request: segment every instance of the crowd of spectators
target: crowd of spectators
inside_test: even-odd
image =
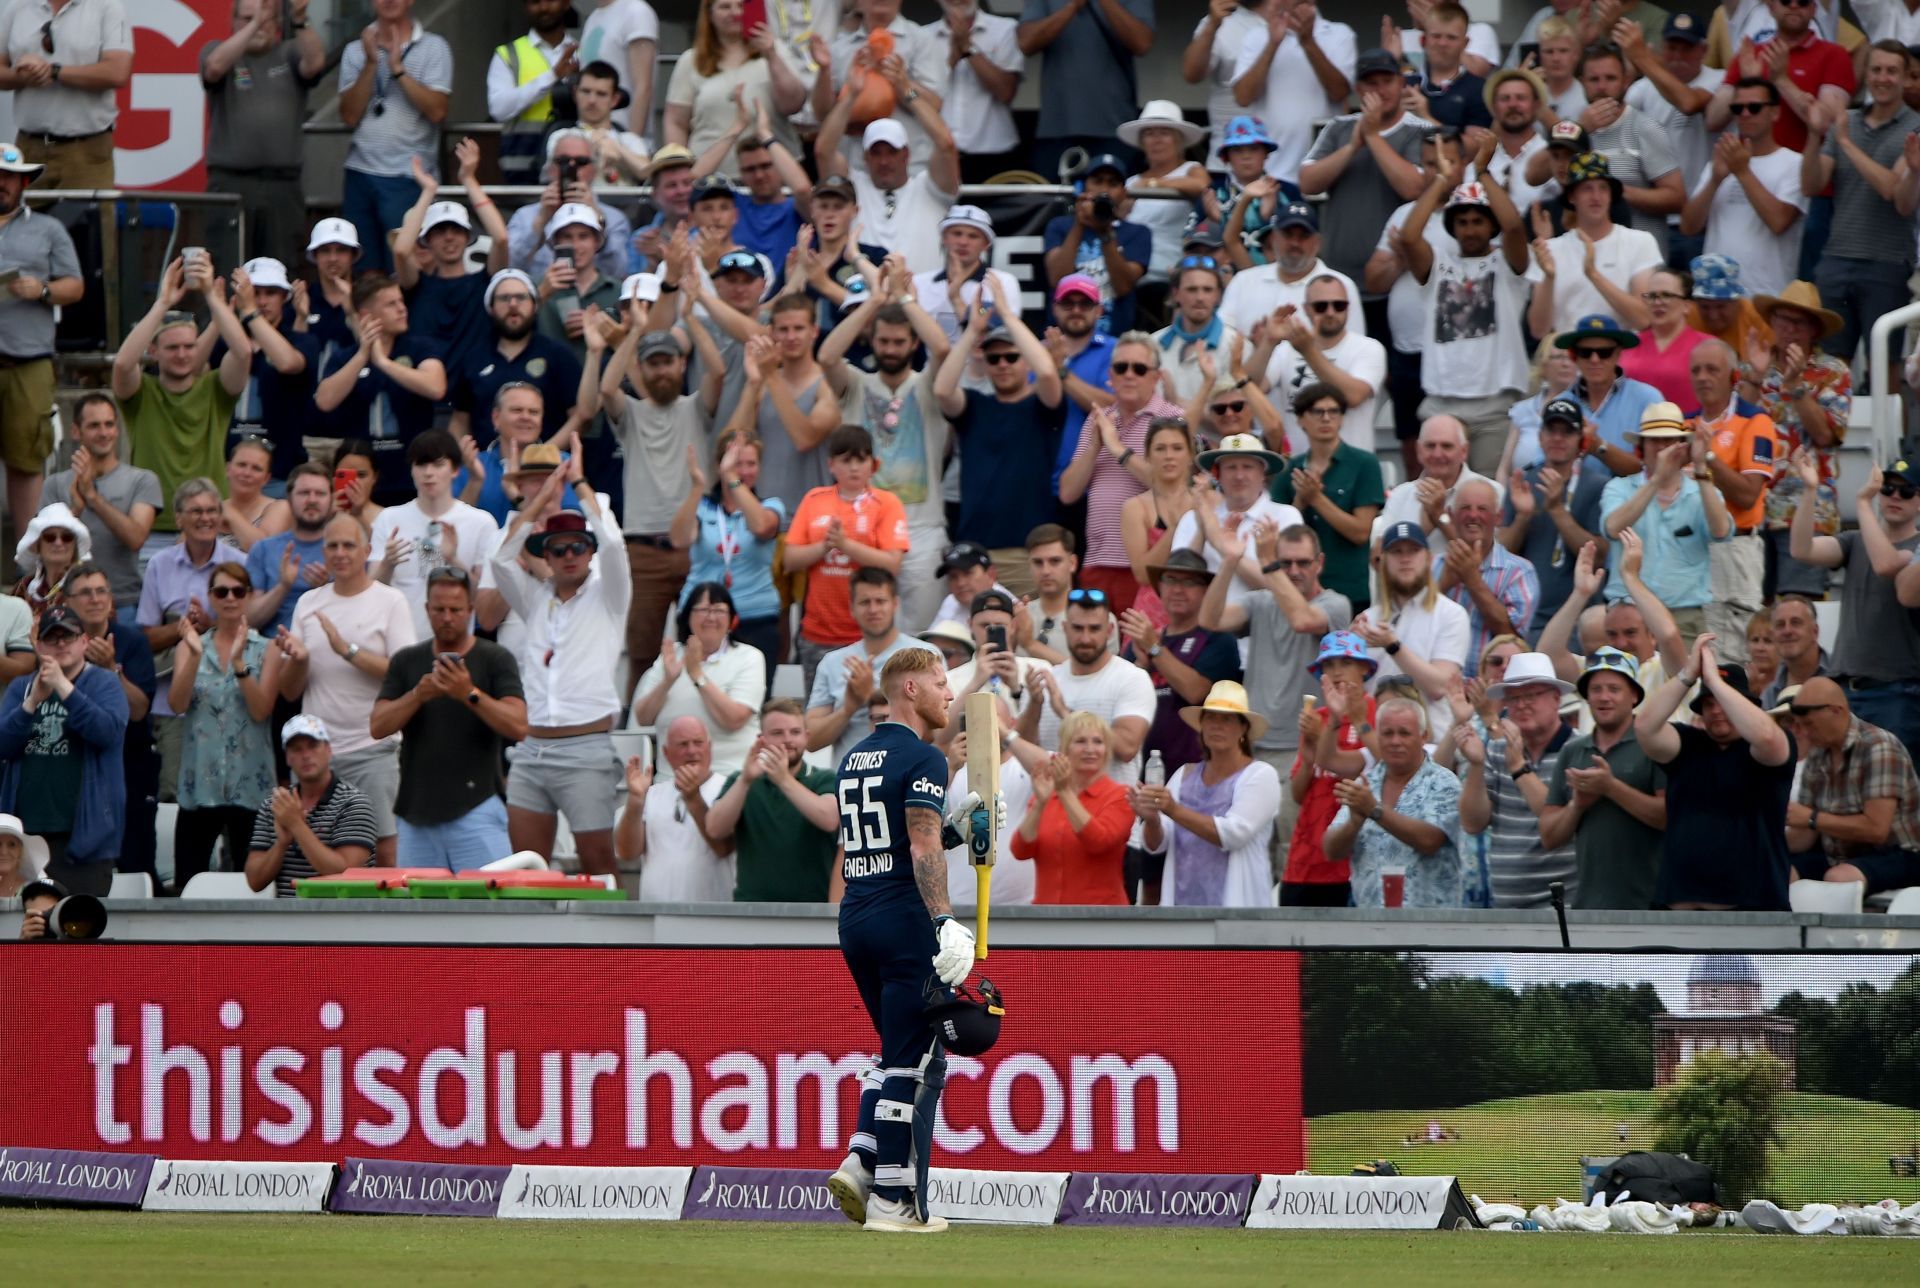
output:
[[[455,72],[448,43],[390,0],[340,58],[341,114],[352,131],[341,216],[298,228],[298,129],[322,56],[301,1],[243,0],[200,64],[213,112],[209,164],[259,214],[244,262],[175,258],[57,451],[51,422],[53,312],[83,290],[71,241],[22,203],[27,185],[93,186],[99,100],[126,71],[118,0],[67,0],[43,31],[12,10],[0,81],[21,99],[19,143],[1,148],[0,432],[20,582],[0,603],[0,803],[68,887],[103,892],[112,870],[154,871],[155,806],[175,804],[174,888],[218,861],[262,889],[368,862],[466,870],[520,849],[553,855],[563,820],[583,871],[634,873],[642,899],[832,899],[839,889],[833,766],[888,715],[875,677],[900,649],[938,650],[956,698],[996,696],[1008,813],[994,897],[1013,903],[1497,907],[1785,909],[1791,879],[1863,882],[1868,894],[1920,883],[1920,465],[1894,459],[1840,484],[1863,338],[1908,300],[1920,231],[1920,57],[1897,5],[1857,6],[1864,31],[1799,0],[1721,6],[1710,21],[1616,0],[1552,0],[1508,50],[1453,2],[1417,0],[1364,36],[1310,0],[1211,0],[1179,63],[1208,96],[1208,126],[1138,92],[1135,64],[1170,13],[1148,0],[1027,0],[1017,20],[956,0],[924,28],[887,0],[841,5],[706,0],[653,113],[659,23],[644,0],[603,0],[582,22],[559,0],[525,0],[526,34],[498,47],[485,75],[503,171],[542,195],[504,212],[482,184],[479,146],[441,139]],[[1025,161],[1050,179],[1075,148],[1074,194],[1044,230],[1042,315],[1025,317],[990,214],[960,189]],[[1027,152],[1007,107],[1031,73],[1041,111]],[[958,718],[937,737],[962,792],[970,732]]]

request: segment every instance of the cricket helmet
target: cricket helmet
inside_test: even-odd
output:
[[[951,997],[946,997],[935,978],[929,981],[928,992],[929,1003],[924,1013],[938,1040],[947,1051],[961,1056],[979,1056],[991,1049],[999,1037],[1005,1010],[1003,995],[989,979],[979,979],[976,990],[963,983],[954,989]]]

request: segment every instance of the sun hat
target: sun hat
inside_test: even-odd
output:
[[[1559,678],[1548,655],[1540,652],[1517,653],[1509,659],[1503,681],[1487,687],[1486,693],[1489,698],[1499,699],[1518,689],[1540,685],[1546,685],[1563,695],[1574,690],[1574,685]]]
[[[16,546],[15,560],[22,572],[30,576],[40,571],[40,560],[35,546],[49,528],[59,528],[73,535],[76,543],[75,564],[90,561],[92,548],[92,533],[64,503],[56,501],[48,504],[35,514]]]
[[[1147,565],[1148,580],[1153,590],[1158,593],[1164,575],[1170,573],[1181,573],[1199,576],[1210,581],[1213,575],[1204,556],[1193,550],[1183,548],[1172,550],[1161,563]]]
[[[1364,638],[1352,631],[1342,630],[1331,632],[1322,639],[1319,653],[1308,669],[1311,674],[1319,676],[1324,663],[1330,660],[1342,659],[1360,662],[1367,665],[1369,677],[1378,669],[1378,661],[1371,656]]]
[[[1637,347],[1640,343],[1637,335],[1625,329],[1611,316],[1600,314],[1591,314],[1579,318],[1571,328],[1556,335],[1553,341],[1554,347],[1570,350],[1582,340],[1593,339],[1606,339],[1623,349]]]
[[[1542,79],[1529,68],[1502,68],[1488,77],[1483,90],[1483,102],[1491,112],[1498,88],[1508,81],[1517,79],[1524,80],[1531,86],[1538,102],[1547,102],[1548,93]]]
[[[1269,450],[1259,438],[1251,434],[1233,434],[1223,439],[1219,447],[1200,453],[1196,460],[1201,469],[1212,469],[1217,462],[1232,457],[1250,457],[1260,459],[1270,475],[1286,467],[1287,462],[1284,457]]]
[[[1237,115],[1230,119],[1223,133],[1216,155],[1223,155],[1227,149],[1240,146],[1261,146],[1270,152],[1278,150],[1279,145],[1269,135],[1259,118],[1248,115]]]
[[[286,266],[281,260],[271,257],[259,257],[247,261],[242,267],[255,289],[276,289],[291,293],[292,286]]]
[[[1202,704],[1182,707],[1179,715],[1187,725],[1197,731],[1201,728],[1201,716],[1203,712],[1222,712],[1239,716],[1248,722],[1252,738],[1257,739],[1265,735],[1270,723],[1266,717],[1252,710],[1246,690],[1241,683],[1223,679],[1213,684]]]
[[[1183,147],[1190,147],[1207,137],[1208,132],[1205,127],[1186,121],[1179,105],[1171,100],[1158,99],[1147,101],[1136,119],[1120,124],[1115,131],[1116,137],[1129,146],[1137,149],[1141,147],[1141,134],[1152,127],[1174,129],[1181,137]]]
[[[1690,270],[1693,281],[1693,296],[1694,300],[1729,301],[1747,298],[1750,294],[1740,277],[1740,265],[1733,257],[1716,253],[1708,253],[1696,257],[1691,261]]]
[[[598,549],[599,539],[588,524],[585,516],[579,512],[562,510],[550,518],[545,529],[530,536],[526,543],[526,552],[537,558],[543,557],[548,540],[553,537],[565,535],[579,535],[585,537],[591,548]]]
[[[1805,313],[1814,317],[1821,323],[1823,336],[1829,336],[1842,328],[1843,321],[1838,313],[1823,307],[1818,287],[1801,279],[1792,282],[1777,295],[1762,295],[1754,297],[1754,309],[1771,325],[1775,311],[1784,308]]]
[[[976,645],[968,629],[956,620],[946,619],[934,624],[921,632],[919,638],[931,643],[948,642],[964,647],[969,653],[976,651]]]
[[[1640,663],[1635,656],[1610,646],[1603,646],[1588,655],[1576,688],[1581,697],[1585,697],[1590,679],[1596,674],[1610,672],[1620,675],[1630,683],[1643,700],[1645,696],[1645,689],[1640,677]]]
[[[1627,437],[1636,441],[1652,439],[1683,439],[1691,437],[1680,409],[1676,403],[1662,401],[1651,404],[1642,411],[1638,431],[1628,431]]]

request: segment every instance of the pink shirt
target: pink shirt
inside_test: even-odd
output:
[[[1078,452],[1094,451],[1099,455],[1087,489],[1087,549],[1082,563],[1089,566],[1129,568],[1130,564],[1122,535],[1121,512],[1124,502],[1147,489],[1101,445],[1098,429],[1090,415],[1083,425]],[[1164,418],[1185,420],[1184,410],[1156,395],[1139,413],[1115,425],[1121,442],[1137,454],[1144,455],[1146,436],[1152,421]]]
[[[1691,352],[1699,343],[1715,338],[1709,334],[1689,327],[1683,329],[1664,351],[1659,348],[1651,329],[1638,332],[1639,346],[1621,351],[1619,359],[1624,376],[1650,384],[1659,391],[1664,399],[1675,403],[1684,410],[1698,406],[1699,401],[1693,390],[1690,372]]]

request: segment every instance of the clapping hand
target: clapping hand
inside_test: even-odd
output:
[[[1568,763],[1565,772],[1569,785],[1582,808],[1589,807],[1607,796],[1611,785],[1615,780],[1610,765],[1605,756],[1596,750],[1592,754],[1591,767],[1581,768]]]
[[[273,791],[269,803],[277,834],[283,837],[291,836],[295,825],[305,816],[299,798],[292,790],[278,785]]]
[[[1340,804],[1348,809],[1355,819],[1366,820],[1377,806],[1377,802],[1364,777],[1338,780],[1333,787],[1333,791]]]
[[[637,755],[627,757],[624,773],[626,789],[630,799],[642,798],[649,792],[654,780],[654,771],[651,762]]]

